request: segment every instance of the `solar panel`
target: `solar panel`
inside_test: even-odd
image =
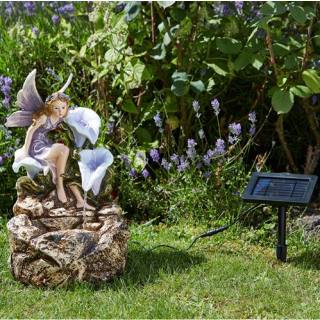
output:
[[[242,197],[243,200],[249,202],[259,202],[268,204],[289,205],[306,205],[310,202],[313,191],[317,181],[317,176],[312,175],[308,175],[284,173],[262,173],[254,172]]]

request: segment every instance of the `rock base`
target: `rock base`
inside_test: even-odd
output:
[[[64,285],[76,281],[86,281],[93,282],[108,281],[123,272],[126,264],[127,252],[127,243],[129,236],[127,225],[122,216],[122,211],[120,207],[114,204],[106,206],[98,211],[84,211],[75,207],[67,208],[55,208],[53,202],[48,198],[41,201],[31,197],[18,200],[14,207],[15,216],[7,223],[11,253],[9,263],[14,278],[25,284],[30,284],[40,287],[52,287]]]

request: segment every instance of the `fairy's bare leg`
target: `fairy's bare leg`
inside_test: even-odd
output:
[[[76,199],[77,202],[76,205],[77,208],[83,208],[84,206],[84,200],[79,189],[76,185],[69,185],[70,189],[74,195]],[[86,204],[86,209],[91,210],[95,210],[95,208],[91,206],[87,203]]]
[[[60,175],[64,174],[67,161],[69,154],[69,148],[63,144],[59,143],[54,143],[51,147],[47,154],[45,155],[44,159],[48,161],[54,162],[54,163],[56,167],[57,174],[56,181],[56,186],[58,199],[63,203],[67,203],[67,199],[63,184],[63,177]]]

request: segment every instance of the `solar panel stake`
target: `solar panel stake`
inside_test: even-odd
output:
[[[287,253],[286,236],[286,209],[284,206],[280,206],[278,210],[278,243],[276,249],[276,253],[277,259],[282,261],[285,262],[286,260]]]
[[[284,173],[274,173],[254,172],[245,191],[242,196],[243,200],[248,202],[261,203],[278,206],[278,228],[277,232],[278,240],[276,250],[276,258],[284,262],[286,261],[287,254],[286,235],[286,208],[293,205],[298,206],[306,206],[310,203],[312,194],[314,190],[318,177],[314,175],[308,175]]]

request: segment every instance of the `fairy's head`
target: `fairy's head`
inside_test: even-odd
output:
[[[42,108],[39,112],[35,113],[33,118],[36,119],[42,114],[51,115],[55,115],[56,117],[63,118],[67,115],[70,99],[70,97],[63,92],[66,90],[70,83],[72,78],[72,74],[71,74],[68,79],[64,86],[58,91],[54,93],[47,97],[44,104],[44,108]]]
[[[63,118],[67,115],[68,108],[70,100],[69,96],[62,92],[56,92],[46,98],[45,103],[45,113],[48,115],[55,115],[56,117]]]

